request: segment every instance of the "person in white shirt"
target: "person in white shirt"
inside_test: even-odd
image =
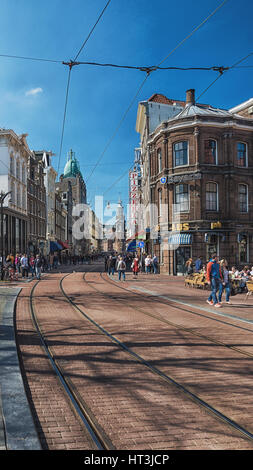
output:
[[[146,274],[151,273],[151,268],[152,262],[151,255],[148,255],[145,260],[145,270]]]
[[[29,266],[28,259],[27,255],[25,253],[21,258],[21,263],[20,261],[21,267],[22,275],[23,279],[24,277],[28,277]]]

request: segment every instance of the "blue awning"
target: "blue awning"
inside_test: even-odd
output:
[[[126,251],[129,252],[135,252],[136,250],[136,240],[134,240],[130,242],[128,246]]]
[[[192,244],[192,234],[183,233],[179,233],[177,234],[173,234],[168,237],[168,244],[177,245],[188,245]]]
[[[52,241],[50,241],[50,252],[62,250],[63,248],[59,243]]]

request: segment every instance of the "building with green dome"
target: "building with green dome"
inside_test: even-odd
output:
[[[84,254],[86,250],[86,245],[85,240],[78,241],[73,239],[72,234],[72,228],[73,220],[72,215],[73,207],[78,204],[87,204],[87,199],[86,186],[80,169],[80,165],[72,149],[68,153],[67,157],[67,161],[64,168],[64,173],[60,175],[59,182],[56,183],[56,192],[61,195],[61,200],[68,213],[68,217],[67,238],[73,247],[73,254]]]
[[[82,179],[83,178],[80,170],[80,166],[78,161],[75,156],[75,154],[71,149],[70,152],[68,154],[68,159],[64,168],[64,171],[63,178],[75,178],[79,175]]]

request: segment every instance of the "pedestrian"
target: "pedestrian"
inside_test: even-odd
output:
[[[111,274],[111,270],[112,256],[110,255],[107,261],[107,272],[109,276]]]
[[[124,282],[125,280],[125,274],[126,268],[126,264],[122,257],[120,257],[119,260],[117,267],[118,273],[118,278],[120,282],[121,278],[121,274],[123,277]]]
[[[195,272],[198,273],[201,271],[203,265],[202,258],[200,255],[195,262]]]
[[[150,255],[146,255],[148,256],[145,259],[145,270],[146,274],[152,273],[151,272],[151,268],[152,260]]]
[[[56,269],[58,268],[58,257],[56,253],[55,253],[53,257],[53,268]]]
[[[35,268],[36,277],[39,281],[41,278],[42,261],[42,260],[41,256],[39,254],[37,255],[36,256],[34,264]]]
[[[33,255],[32,254],[29,258],[29,265],[32,276],[32,278],[34,277],[35,273],[35,267],[34,262],[35,264],[35,259]]]
[[[186,262],[185,264],[187,273],[187,275],[189,275],[193,273],[193,262],[192,258],[189,258]]]
[[[223,284],[222,282],[223,287],[221,291],[219,291],[219,295],[218,299],[220,304],[222,299],[222,294],[225,289],[226,293],[226,302],[227,304],[231,304],[230,299],[230,282],[228,266],[224,263],[222,270],[223,280]]]
[[[132,266],[132,269],[134,276],[138,276],[139,268],[140,270],[139,265],[139,259],[136,255],[134,259],[131,268]]]
[[[20,264],[21,258],[20,254],[17,253],[15,257],[15,260],[16,272],[20,274],[21,272],[21,268]]]
[[[157,274],[158,272],[158,260],[156,255],[155,254],[152,260],[153,270],[154,274]]]
[[[29,267],[28,259],[27,254],[23,254],[23,256],[22,256],[20,261],[22,276],[22,278],[27,277],[28,277]]]
[[[218,255],[214,254],[207,265],[207,272],[206,276],[208,284],[209,285],[211,286],[211,290],[212,290],[208,299],[207,298],[207,303],[214,306],[215,307],[221,307],[221,305],[217,298],[217,291],[219,291],[219,296],[222,289],[222,280],[223,282],[220,264],[218,262]]]
[[[115,255],[113,255],[111,259],[111,269],[112,275],[114,275],[116,267],[116,262],[117,260]],[[126,262],[125,263],[126,265]]]

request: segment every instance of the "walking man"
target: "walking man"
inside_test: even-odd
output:
[[[222,275],[220,266],[218,262],[218,257],[215,253],[207,265],[207,271],[206,276],[208,284],[208,285],[212,285],[211,286],[212,291],[207,301],[207,303],[214,306],[215,307],[221,307],[221,305],[218,301],[217,296],[217,291],[222,292]]]
[[[118,272],[118,277],[120,281],[121,279],[121,274],[123,277],[124,282],[125,280],[125,274],[126,268],[126,264],[122,257],[120,257],[117,268]]]
[[[39,281],[41,278],[42,261],[42,260],[40,255],[36,255],[35,264],[34,262],[35,268],[36,277]]]

